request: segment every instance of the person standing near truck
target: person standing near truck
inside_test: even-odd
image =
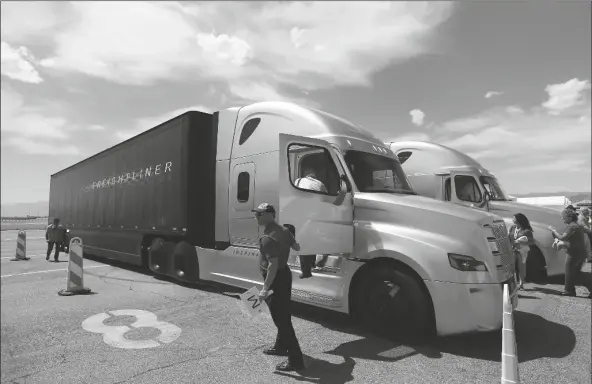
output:
[[[589,290],[588,298],[592,298],[592,285],[589,279],[589,274],[583,274],[581,270],[586,259],[587,255],[587,247],[585,241],[586,234],[583,228],[577,224],[578,214],[572,210],[566,208],[562,213],[562,217],[567,226],[564,234],[559,234],[553,227],[548,227],[554,238],[567,242],[567,255],[565,266],[565,286],[563,295],[568,296],[576,296],[575,284],[578,279],[582,278],[582,284]]]
[[[55,245],[54,261],[58,263],[60,248],[64,242],[65,233],[65,229],[60,224],[60,219],[54,217],[53,224],[49,225],[46,229],[45,237],[48,245],[47,250],[46,260],[49,260],[51,253]]]
[[[288,356],[288,360],[277,365],[276,369],[280,371],[292,371],[304,369],[303,356],[291,320],[291,305],[292,273],[287,263],[291,248],[299,252],[300,247],[288,228],[283,227],[275,221],[276,213],[275,209],[271,204],[263,203],[253,210],[260,226],[264,227],[264,234],[259,238],[260,256],[259,260],[260,270],[264,280],[264,285],[259,295],[261,300],[265,300],[268,305],[272,319],[278,330],[275,344],[270,348],[263,350],[268,355]]]
[[[590,215],[590,209],[586,207],[582,208],[580,214],[579,214],[577,223],[583,228],[587,235],[588,239],[588,252],[587,260],[588,262],[592,261],[592,252],[590,248],[592,247],[592,223]]]
[[[524,289],[524,285],[526,273],[526,258],[530,249],[529,245],[534,244],[533,230],[526,216],[521,213],[516,213],[513,220],[514,224],[509,231],[509,235],[510,241],[513,247],[514,255],[516,259],[516,264],[520,281],[520,289]]]

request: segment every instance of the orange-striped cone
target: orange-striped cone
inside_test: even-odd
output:
[[[13,261],[30,260],[30,258],[26,256],[26,231],[19,231],[18,234],[17,238],[17,242],[16,253],[15,258],[9,260]]]
[[[70,296],[80,294],[86,294],[91,292],[90,288],[85,288],[83,282],[83,253],[82,240],[78,237],[70,239],[69,248],[69,262],[68,267],[67,288],[58,292],[59,296]]]

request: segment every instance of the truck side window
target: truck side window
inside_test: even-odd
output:
[[[291,144],[288,149],[288,160],[291,183],[295,188],[309,192],[337,196],[339,191],[340,180],[340,176],[336,166],[330,154],[325,148]]]
[[[239,145],[241,145],[245,143],[250,137],[254,132],[258,125],[260,124],[261,120],[260,118],[253,118],[255,119],[251,119],[245,123],[241,131],[240,137],[239,140]]]
[[[250,183],[250,174],[247,172],[242,172],[238,175],[237,188],[237,200],[242,203],[249,201]]]
[[[457,175],[455,178],[456,195],[459,200],[470,202],[477,203],[482,201],[482,195],[478,185],[474,177],[470,176],[461,175]]]
[[[411,156],[412,152],[408,151],[403,151],[405,152],[400,152],[397,156],[401,164],[405,163],[409,158]]]
[[[445,201],[450,201],[451,199],[451,179],[449,178],[448,177],[445,181],[445,197],[444,195]]]

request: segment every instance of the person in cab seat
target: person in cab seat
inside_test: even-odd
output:
[[[303,174],[306,176],[300,178],[295,181],[295,186],[299,188],[309,190],[321,192],[328,193],[325,184],[318,179],[316,171],[313,168],[309,167],[304,170]]]

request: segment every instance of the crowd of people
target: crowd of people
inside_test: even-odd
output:
[[[579,214],[573,206],[569,205],[560,213],[566,226],[564,233],[560,233],[553,227],[548,228],[555,240],[554,245],[557,249],[565,249],[567,254],[565,265],[565,283],[562,295],[576,297],[576,284],[580,284],[588,289],[588,298],[592,298],[592,284],[590,275],[581,272],[586,261],[590,262],[592,258],[592,221],[589,208],[582,208]],[[533,230],[527,217],[521,213],[516,213],[514,217],[514,224],[509,231],[509,238],[513,247],[518,281],[521,290],[523,289],[526,275],[526,262],[531,245],[535,244]]]

